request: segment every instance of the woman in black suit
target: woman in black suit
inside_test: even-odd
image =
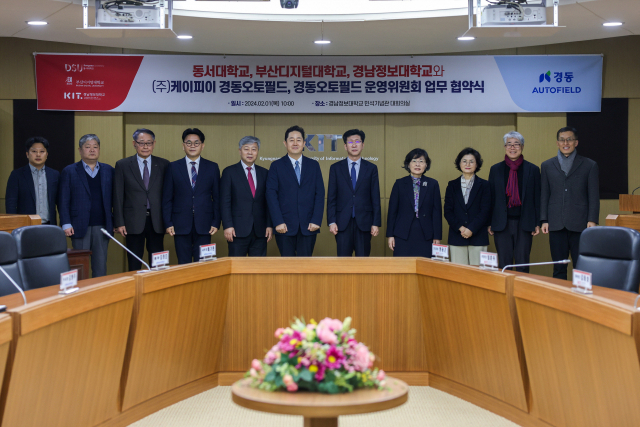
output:
[[[433,243],[439,243],[442,238],[442,212],[440,191],[438,182],[434,179],[423,176],[426,171],[430,169],[431,160],[425,150],[417,148],[408,153],[404,162],[404,167],[411,175],[398,179],[394,184],[390,197],[387,224],[387,234],[389,247],[394,252],[394,256],[417,257],[431,257]]]
[[[483,162],[480,153],[472,148],[465,148],[458,155],[455,161],[456,168],[462,172],[462,176],[449,182],[445,194],[444,216],[449,225],[448,242],[450,246],[451,261],[458,264],[480,265],[480,252],[486,251],[489,243],[487,227],[490,218],[491,206],[491,192],[489,183],[475,174],[480,171]]]

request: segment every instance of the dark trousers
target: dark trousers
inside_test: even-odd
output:
[[[409,234],[406,240],[396,236],[394,236],[395,242],[395,246],[393,254],[394,257],[421,257],[432,258],[432,248],[433,240],[426,240],[418,218],[413,217]]]
[[[579,252],[579,244],[581,232],[568,231],[565,227],[561,230],[549,232],[549,239],[551,256],[553,261],[560,261],[568,258],[570,253],[575,268],[577,268],[577,263]],[[554,264],[553,277],[558,279],[567,280],[567,264]]]
[[[91,261],[92,278],[106,276],[107,266],[107,253],[109,238],[100,231],[103,226],[89,226],[84,237],[80,239],[75,238],[71,238],[72,245],[73,249],[88,250],[92,250]]]
[[[242,238],[238,237],[234,237],[232,242],[228,242],[228,249],[229,253],[228,256],[233,257],[243,257],[248,256],[252,257],[257,256],[266,256],[267,252],[267,238],[263,236],[258,238],[253,227],[251,233],[247,236]]]
[[[345,229],[343,231],[339,231],[335,237],[337,245],[337,255],[350,257],[355,250],[355,256],[360,257],[369,257],[371,250],[371,234],[370,230],[365,232],[361,230],[358,226],[355,218],[351,218]]]
[[[185,264],[199,261],[200,247],[202,245],[206,245],[211,243],[211,234],[202,235],[197,233],[195,226],[195,220],[192,225],[191,233],[184,235],[175,235],[174,238],[177,256],[179,264]]]
[[[520,228],[520,219],[515,219],[509,218],[505,229],[501,231],[494,231],[494,240],[498,256],[498,263],[501,270],[505,265],[515,264],[526,264],[530,262],[530,254],[533,237],[530,231],[525,231]],[[516,271],[529,273],[529,266],[524,267],[516,267]]]
[[[276,242],[282,257],[292,257],[296,256],[301,257],[308,257],[312,256],[317,234],[307,236],[302,234],[300,228],[295,236],[287,236],[276,233]]]
[[[143,258],[145,245],[145,240],[148,254],[148,263],[151,264],[151,257],[152,253],[160,252],[164,251],[164,246],[163,242],[164,238],[164,233],[156,233],[153,228],[151,217],[147,215],[145,226],[142,234],[132,234],[130,233],[126,235],[126,244],[127,248],[137,255],[141,259]],[[140,270],[142,265],[140,261],[139,261],[129,254],[127,252],[129,271],[133,271]]]

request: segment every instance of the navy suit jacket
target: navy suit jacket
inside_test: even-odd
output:
[[[187,170],[186,158],[182,158],[170,163],[165,172],[163,194],[163,216],[165,228],[173,226],[176,234],[181,235],[190,234],[194,221],[197,234],[208,235],[211,227],[220,228],[221,219],[219,190],[220,172],[217,163],[201,158],[195,188],[192,189],[190,175]]]
[[[265,194],[268,170],[260,166],[254,164],[257,182],[255,198],[252,194],[246,174],[240,162],[239,162],[224,169],[221,180],[221,210],[222,222],[225,229],[233,227],[237,238],[243,238],[249,236],[252,230],[255,230],[255,235],[259,237],[265,237],[267,227],[272,227]]]
[[[343,231],[347,226],[352,216],[354,204],[356,222],[360,230],[369,232],[372,225],[381,227],[381,214],[379,180],[377,166],[361,158],[360,168],[354,191],[351,179],[349,163],[352,161],[347,158],[331,165],[330,170],[327,201],[327,224],[336,223],[339,231]]]
[[[61,225],[71,224],[74,230],[73,238],[81,239],[85,236],[89,224],[91,205],[91,196],[86,172],[81,161],[64,168],[61,174],[58,192],[58,207]],[[112,234],[113,230],[112,203],[113,179],[113,166],[100,162],[101,189],[106,222],[105,229]]]
[[[298,184],[294,168],[288,155],[273,162],[269,170],[267,181],[266,196],[272,222],[275,227],[285,222],[287,229],[286,237],[297,235],[298,227],[303,235],[315,235],[319,230],[312,232],[307,229],[310,223],[321,225],[324,209],[325,190],[321,170],[318,162],[301,155],[301,182]]]
[[[8,180],[7,184],[5,205],[7,214],[36,215],[37,213],[35,187],[31,170],[28,164],[27,165],[12,171]],[[59,176],[59,172],[50,168],[45,166],[45,171],[47,183],[47,191],[49,210],[49,216],[50,224],[56,225],[56,207]]]
[[[535,227],[540,225],[541,187],[541,175],[539,167],[525,160],[522,165],[523,173],[522,194],[520,194],[520,199],[522,203],[520,221],[520,228],[524,231],[532,232],[535,231]],[[490,170],[489,179],[492,201],[492,215],[490,223],[492,231],[504,231],[507,225],[507,203],[505,173],[506,163],[503,161],[492,166]]]
[[[412,221],[415,217],[413,183],[411,175],[396,180],[390,196],[387,223],[386,237],[399,237],[405,240],[408,238]],[[442,240],[442,206],[439,185],[436,180],[422,175],[420,186],[418,218],[426,240]]]
[[[444,216],[449,225],[448,244],[456,246],[489,246],[489,240],[487,227],[490,219],[491,207],[491,191],[489,183],[476,175],[474,179],[474,183],[468,198],[466,205],[462,193],[461,181],[460,177],[449,182],[445,193]],[[459,230],[462,225],[473,233],[469,239],[464,238]]]

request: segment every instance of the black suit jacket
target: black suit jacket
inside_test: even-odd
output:
[[[445,193],[444,216],[449,225],[448,244],[456,246],[485,246],[489,245],[487,226],[489,222],[491,210],[491,191],[489,183],[476,175],[467,203],[465,205],[461,184],[461,179],[458,178],[449,182]],[[473,233],[469,239],[463,238],[459,230],[462,225]]]
[[[12,171],[8,180],[7,184],[5,204],[7,214],[33,215],[37,214],[35,187],[31,170],[28,164],[27,165]],[[50,224],[57,225],[56,210],[56,206],[59,176],[59,172],[50,168],[45,166],[45,171],[47,183],[47,194],[49,209],[49,216]]]
[[[379,180],[377,166],[361,158],[360,168],[354,191],[348,166],[351,161],[347,158],[331,165],[328,188],[327,205],[327,224],[336,223],[339,231],[343,231],[347,226],[352,216],[354,204],[356,222],[360,230],[367,232],[371,231],[371,226],[381,226],[381,214]]]
[[[540,209],[540,169],[535,165],[525,160],[522,165],[523,173],[522,194],[520,194],[520,198],[522,205],[521,209],[520,226],[523,231],[534,232],[536,226],[540,225],[540,219],[539,215]],[[503,231],[507,225],[507,203],[505,173],[507,167],[505,160],[492,166],[489,175],[489,181],[491,189],[492,210],[491,223],[492,231]]]
[[[241,161],[224,169],[222,174],[221,185],[221,210],[222,222],[225,229],[233,227],[235,231],[236,237],[243,238],[249,236],[253,228],[257,237],[265,237],[267,227],[272,227],[270,216],[265,194],[268,172],[266,168],[254,164],[256,176],[256,187],[255,197],[252,195],[247,177]]]
[[[549,231],[556,231],[566,228],[571,231],[582,232],[587,226],[587,222],[598,223],[600,203],[599,192],[599,172],[597,162],[576,154],[572,167],[567,176],[562,172],[557,156],[542,163],[542,188],[540,222],[549,222]]]
[[[408,238],[412,222],[415,217],[413,183],[411,175],[395,181],[389,200],[386,237],[399,237],[405,240]],[[420,184],[418,218],[426,240],[442,240],[442,205],[439,185],[436,180],[428,177],[422,176]]]
[[[113,187],[113,203],[114,227],[126,226],[127,233],[140,234],[144,231],[146,220],[146,202],[148,197],[150,204],[150,215],[152,220],[153,228],[156,233],[165,233],[162,215],[162,198],[164,175],[169,163],[166,159],[151,156],[150,180],[148,192],[145,188],[137,161],[137,154],[117,162],[115,167]]]

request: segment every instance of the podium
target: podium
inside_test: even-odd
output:
[[[619,195],[619,210],[625,212],[632,212],[632,215],[615,215],[611,214],[606,217],[605,224],[607,226],[617,226],[630,228],[640,232],[640,195],[631,195],[627,194],[623,195]]]
[[[25,226],[34,225],[41,225],[41,218],[37,215],[27,215],[5,214],[0,214],[0,231],[4,231],[10,233],[15,229]]]

